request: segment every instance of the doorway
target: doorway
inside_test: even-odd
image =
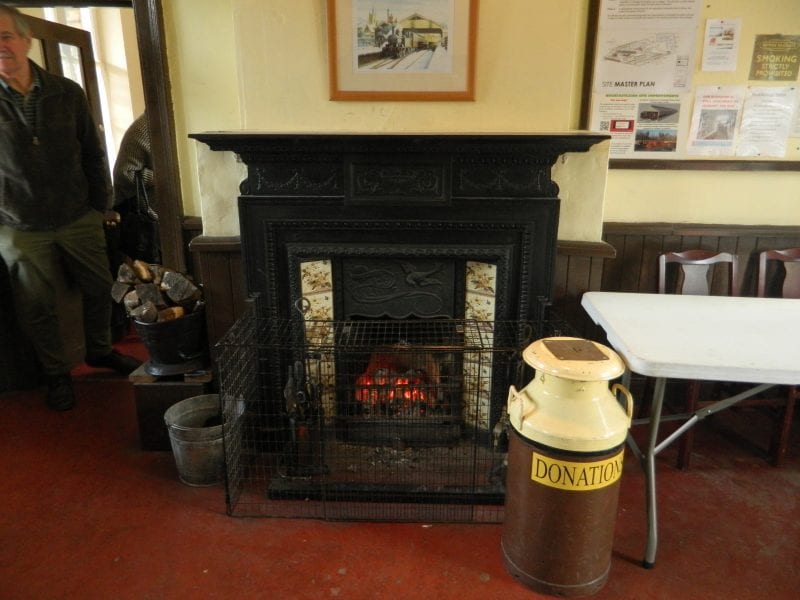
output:
[[[76,0],[19,1],[7,0],[6,4],[20,8],[75,7],[133,8],[142,79],[144,103],[149,115],[155,178],[155,194],[158,198],[156,208],[159,214],[163,263],[179,271],[187,271],[182,231],[183,213],[177,161],[177,153],[171,104],[171,89],[165,49],[162,10],[162,0],[91,1],[83,2]],[[3,310],[0,314],[0,392],[37,387],[42,380],[31,347],[19,343],[20,335],[11,311]],[[12,302],[4,271],[0,268],[0,305],[7,306]]]
[[[144,102],[149,118],[155,179],[154,184],[154,206],[159,215],[163,263],[178,271],[185,272],[187,267],[182,231],[183,211],[179,176],[169,73],[165,49],[162,0],[92,0],[86,1],[72,0],[6,1],[6,4],[22,9],[57,7],[110,8],[129,8],[133,10],[142,80]]]

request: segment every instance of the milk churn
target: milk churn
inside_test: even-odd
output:
[[[520,391],[510,386],[507,409],[510,423],[505,513],[502,537],[503,558],[507,571],[524,584],[542,593],[566,596],[589,595],[603,588],[609,573],[625,441],[632,415],[632,396],[622,384],[608,384],[624,372],[624,363],[614,351],[593,341],[569,337],[553,337],[538,340],[523,350],[523,360],[535,370],[534,378]],[[625,409],[619,402],[617,393],[625,398]]]

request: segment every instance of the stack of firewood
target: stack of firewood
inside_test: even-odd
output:
[[[130,263],[124,263],[119,267],[116,280],[113,284],[111,294],[114,301],[123,305],[128,315],[137,321],[144,323],[152,323],[176,319],[199,310],[203,306],[202,291],[185,275],[157,264],[150,264],[137,260]]]

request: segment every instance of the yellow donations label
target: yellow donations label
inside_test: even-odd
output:
[[[623,459],[624,449],[617,454],[601,461],[589,462],[577,462],[557,460],[537,453],[532,453],[531,479],[537,483],[558,489],[576,491],[589,491],[599,489],[611,485],[621,477],[623,465]]]

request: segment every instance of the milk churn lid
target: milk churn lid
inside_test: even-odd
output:
[[[601,344],[585,339],[570,337],[550,337],[535,341],[523,351],[523,358],[526,363],[537,370],[567,379],[585,381],[611,380],[622,374],[625,370],[624,362],[613,350]]]

